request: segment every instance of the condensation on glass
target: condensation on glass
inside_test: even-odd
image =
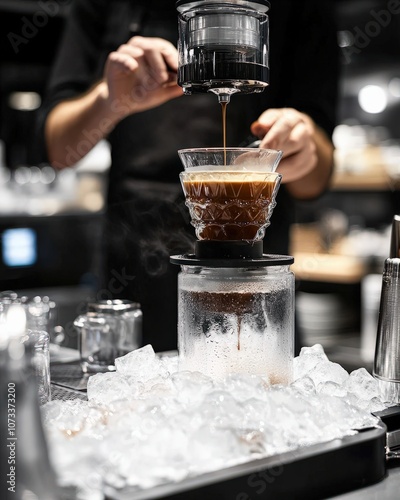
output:
[[[273,265],[272,261],[269,266],[248,268],[211,268],[182,265],[178,280],[179,313],[178,332],[179,364],[180,370],[198,371],[215,378],[220,378],[232,373],[243,373],[267,376],[271,384],[286,384],[292,381],[292,365],[294,353],[294,276],[288,265]]]

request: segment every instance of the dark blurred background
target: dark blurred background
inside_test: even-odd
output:
[[[56,54],[66,15],[73,0],[0,0],[0,80],[1,102],[0,137],[6,144],[6,164],[12,168],[24,164],[35,165],[39,159],[32,134],[35,111],[40,104],[53,59]],[[341,47],[342,74],[341,79],[341,100],[339,108],[340,122],[350,122],[387,128],[389,137],[400,139],[400,124],[398,117],[400,106],[400,63],[399,59],[400,37],[400,9],[395,0],[332,0],[336,12],[338,31],[338,43]],[[369,113],[362,109],[358,101],[359,92],[366,84],[379,86],[386,92],[387,106],[381,113]],[[36,93],[23,96],[14,93]]]
[[[101,260],[102,211],[104,206],[105,178],[104,171],[107,167],[109,158],[107,149],[98,163],[96,156],[76,168],[58,172],[43,164],[35,133],[35,123],[45,90],[46,83],[70,6],[71,0],[36,1],[32,0],[0,0],[0,264],[0,290],[12,290],[29,295],[50,295],[58,304],[58,322],[64,326],[69,324],[82,309],[82,305],[97,292]]]

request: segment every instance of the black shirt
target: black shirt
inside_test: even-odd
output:
[[[193,240],[195,231],[190,226],[179,183],[179,173],[182,169],[177,152],[180,148],[222,146],[222,123],[220,107],[213,93],[178,97],[154,109],[127,117],[117,125],[108,138],[112,148],[112,165],[109,176],[108,211],[108,270],[128,269],[132,280],[119,294],[140,301],[144,310],[145,340],[157,344],[155,330],[176,331],[176,302],[173,298],[165,304],[162,294],[163,286],[168,297],[173,297],[176,278],[168,263],[169,254],[186,250]],[[252,141],[250,126],[263,111],[271,107],[293,107],[310,115],[330,136],[335,124],[338,60],[335,28],[329,1],[319,0],[272,0],[269,14],[270,32],[270,84],[262,94],[233,96],[227,110],[227,146],[245,146]],[[43,116],[59,101],[82,93],[102,77],[104,65],[108,54],[135,34],[165,38],[176,46],[178,21],[174,0],[74,0],[50,81]],[[288,253],[289,227],[294,220],[294,203],[282,185],[264,243],[266,253]],[[149,316],[162,316],[160,328]],[[175,346],[161,342],[159,348],[166,349]]]
[[[272,0],[270,12],[270,85],[261,95],[233,96],[228,109],[228,146],[244,145],[250,141],[250,124],[268,107],[293,107],[308,114],[330,135],[335,123],[337,80],[337,50],[334,26],[328,2],[321,0]],[[135,34],[163,37],[177,45],[177,16],[174,0],[111,0],[75,0],[72,8],[51,79],[45,107],[46,112],[58,101],[85,91],[102,76],[104,64],[108,54]],[[159,181],[176,182],[181,167],[176,152],[181,148],[222,145],[221,111],[213,94],[182,96],[152,110],[131,116],[122,121],[109,137],[113,150],[113,167],[111,175],[111,191],[127,178],[155,179]]]

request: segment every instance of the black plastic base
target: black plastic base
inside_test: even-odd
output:
[[[252,259],[261,258],[263,254],[263,242],[261,241],[249,242],[240,240],[236,241],[199,240],[195,242],[195,256],[200,259]]]
[[[271,254],[263,254],[263,241],[251,242],[239,240],[234,241],[199,240],[195,242],[195,254],[172,255],[170,258],[171,263],[178,265],[197,266],[217,268],[239,268],[260,267],[292,265],[295,259],[291,256]]]

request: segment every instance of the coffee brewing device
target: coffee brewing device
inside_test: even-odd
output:
[[[287,383],[291,381],[294,350],[294,277],[290,269],[293,257],[281,255],[267,255],[263,253],[263,238],[273,210],[281,179],[276,170],[282,155],[281,151],[253,148],[223,148],[180,149],[179,154],[184,170],[179,176],[197,238],[193,254],[171,256],[171,262],[182,267],[178,277],[178,342],[180,370],[198,371],[217,379],[232,373],[242,373],[262,375],[268,378],[270,383]],[[177,0],[179,25],[178,60],[178,82],[186,94],[213,92],[221,104],[228,103],[232,94],[262,92],[269,82],[268,52],[268,3],[264,0]]]
[[[178,82],[186,94],[212,92],[218,96],[219,102],[229,102],[231,95],[238,92],[245,93],[262,92],[269,82],[268,49],[268,17],[269,3],[265,0],[177,0],[179,38],[178,43]]]
[[[270,383],[289,383],[292,378],[292,363],[294,352],[294,274],[289,270],[294,258],[289,256],[263,254],[263,237],[270,220],[282,176],[275,171],[282,153],[274,150],[247,148],[204,148],[182,150],[178,152],[185,169],[179,176],[197,238],[193,254],[171,256],[171,262],[182,266],[178,278],[178,342],[180,370],[198,371],[214,378],[220,378],[232,373],[256,374],[268,377]]]

